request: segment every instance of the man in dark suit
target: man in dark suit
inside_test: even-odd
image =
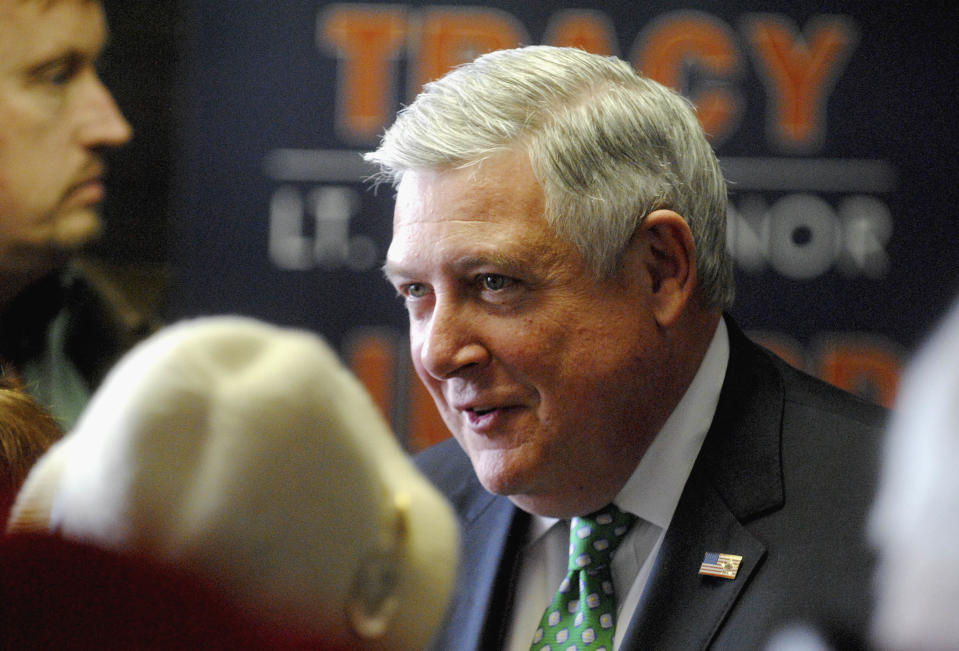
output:
[[[861,530],[872,494],[882,411],[790,368],[749,341],[724,313],[734,298],[731,265],[725,246],[726,188],[717,160],[688,104],[675,93],[639,75],[625,62],[570,49],[539,46],[488,54],[432,83],[396,119],[377,151],[367,155],[397,187],[393,237],[384,269],[407,304],[413,362],[455,438],[423,453],[417,462],[456,506],[463,528],[464,550],[458,592],[436,649],[647,649],[756,648],[780,627],[804,619],[859,631],[868,617],[870,561]],[[617,533],[595,541],[592,533],[613,522]]]

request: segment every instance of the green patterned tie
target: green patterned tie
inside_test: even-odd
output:
[[[588,516],[572,518],[570,527],[570,548],[568,572],[552,602],[544,613],[531,646],[531,651],[600,651],[611,651],[615,628],[616,604],[610,569],[612,555],[636,518],[632,514],[623,513],[612,504]]]

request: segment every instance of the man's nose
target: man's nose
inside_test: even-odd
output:
[[[92,75],[84,96],[79,125],[79,138],[83,146],[88,148],[117,147],[126,143],[132,138],[132,128],[123,115],[110,92],[96,75]]]
[[[454,377],[469,369],[480,368],[489,363],[490,353],[482,339],[478,322],[465,311],[463,307],[438,300],[430,318],[420,335],[419,357],[422,367],[435,379],[442,380]]]

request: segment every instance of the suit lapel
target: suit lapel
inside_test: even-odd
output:
[[[622,651],[645,649],[675,649],[689,650],[705,648],[765,554],[764,546],[744,529],[724,504],[716,491],[701,476],[690,480],[665,538],[642,598],[625,636]],[[743,556],[743,561],[734,580],[699,575],[698,570],[706,552],[728,553]]]
[[[765,512],[780,508],[784,500],[781,470],[780,445],[784,397],[781,377],[770,360],[727,319],[730,335],[730,359],[716,414],[678,505],[638,607],[624,637],[622,651],[645,649],[706,649],[766,554],[765,547],[747,531],[742,523]],[[736,578],[732,580],[698,575],[698,570],[706,552],[737,554],[744,557]]]

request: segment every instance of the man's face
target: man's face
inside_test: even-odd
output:
[[[545,220],[543,194],[524,153],[510,153],[470,170],[406,172],[398,188],[392,242],[387,255],[386,274],[407,303],[413,363],[450,430],[469,456],[480,481],[490,492],[505,495],[524,510],[545,515],[567,516],[600,508],[616,495],[666,417],[657,401],[657,375],[666,366],[660,334],[647,305],[651,284],[640,254],[626,254],[622,272],[610,280],[595,281],[575,247],[555,235]]]
[[[23,271],[46,268],[99,233],[100,222],[96,209],[103,196],[102,176],[106,171],[99,152],[104,148],[128,142],[132,131],[96,73],[95,64],[106,39],[105,19],[99,2],[81,0],[60,0],[52,3],[29,0],[0,0],[0,266],[8,270]]]

